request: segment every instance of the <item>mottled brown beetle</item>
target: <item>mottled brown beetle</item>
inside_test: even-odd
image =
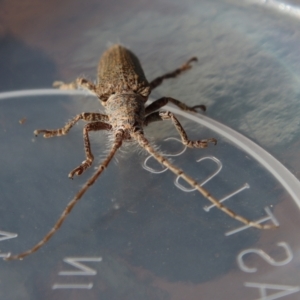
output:
[[[80,113],[62,128],[55,130],[34,130],[35,135],[43,133],[45,138],[64,135],[81,119],[88,122],[83,131],[86,160],[79,166],[69,173],[69,177],[82,174],[92,164],[94,157],[91,151],[89,137],[89,131],[107,130],[114,133],[114,142],[108,155],[85,185],[69,203],[52,229],[46,234],[42,240],[29,250],[20,254],[8,256],[5,260],[21,259],[36,251],[48,241],[61,226],[68,215],[87,190],[97,179],[107,166],[124,141],[134,140],[160,163],[184,180],[220,209],[233,218],[238,220],[245,224],[261,229],[268,229],[276,226],[270,225],[262,225],[238,215],[226,207],[215,198],[192,178],[176,167],[154,149],[145,137],[142,129],[154,121],[171,120],[180,135],[183,144],[192,148],[205,148],[210,143],[217,144],[216,139],[212,138],[203,140],[193,141],[189,140],[185,131],[175,116],[170,111],[156,111],[168,103],[172,103],[185,111],[196,112],[197,107],[205,111],[205,105],[199,105],[190,107],[175,99],[168,97],[163,97],[146,106],[145,104],[151,91],[162,83],[164,79],[173,78],[191,68],[190,62],[197,61],[196,57],[192,58],[176,70],[159,77],[148,83],[138,59],[132,52],[120,45],[114,45],[105,52],[100,60],[98,68],[98,81],[96,85],[83,78],[78,78],[75,82],[68,84],[61,82],[55,82],[54,86],[64,89],[74,89],[81,87],[89,90],[98,97],[105,108],[106,114],[94,113]]]

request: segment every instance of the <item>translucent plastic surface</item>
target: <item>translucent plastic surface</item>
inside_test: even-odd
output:
[[[164,299],[164,285],[171,284],[176,289],[185,282],[190,282],[195,290],[205,290],[208,298],[222,297],[213,285],[225,285],[229,282],[235,290],[251,287],[257,292],[261,286],[252,287],[253,283],[266,284],[258,278],[268,278],[268,282],[279,282],[283,271],[296,280],[297,271],[291,261],[296,259],[300,243],[297,229],[300,225],[299,210],[299,182],[277,161],[258,146],[233,130],[204,116],[191,115],[166,107],[178,115],[184,115],[182,122],[192,138],[216,137],[219,145],[203,149],[183,149],[175,130],[167,124],[165,133],[160,130],[160,139],[152,138],[152,143],[159,144],[166,156],[173,155],[172,161],[198,180],[214,195],[235,211],[253,220],[280,225],[279,229],[264,231],[247,227],[232,219],[214,207],[197,192],[169,172],[162,172],[162,167],[144,153],[140,153],[135,145],[125,147],[95,185],[88,192],[74,210],[59,232],[41,250],[22,261],[2,262],[2,276],[8,293],[17,294],[23,285],[21,278],[26,275],[26,299],[38,298],[48,290],[49,298],[63,299],[66,293],[84,294],[87,289],[91,298],[101,294],[102,299],[116,299],[126,293],[134,298]],[[9,252],[21,252],[36,243],[51,227],[67,203],[91,174],[92,169],[72,181],[67,178],[68,172],[83,160],[82,125],[76,126],[67,136],[48,139],[36,138],[31,134],[35,128],[59,128],[68,117],[82,111],[97,111],[98,99],[81,95],[73,99],[67,96],[33,96],[29,90],[28,97],[0,101],[1,110],[7,118],[2,118],[4,125],[0,137],[2,170],[1,177],[2,237],[1,246],[2,256]],[[92,136],[92,148],[98,162],[105,154],[109,144],[106,134],[97,133]],[[153,130],[161,128],[162,124],[153,124]],[[227,290],[228,298],[233,290]]]
[[[232,210],[252,220],[279,225],[279,229],[264,231],[245,227],[220,211],[180,179],[165,170],[135,144],[122,148],[104,173],[78,204],[59,231],[41,250],[21,261],[0,261],[0,299],[59,299],[151,299],[194,300],[198,299],[263,300],[279,299],[296,300],[300,298],[299,271],[299,197],[300,83],[300,45],[299,0],[281,1],[200,0],[111,1],[87,0],[42,1],[28,0],[16,4],[12,1],[0,1],[0,154],[0,244],[1,256],[26,250],[40,240],[53,225],[71,198],[75,195],[107,153],[110,143],[106,133],[92,133],[91,144],[96,159],[92,168],[72,181],[66,175],[83,161],[82,123],[74,127],[67,136],[48,139],[33,136],[34,129],[59,128],[78,113],[101,110],[98,100],[85,94],[68,94],[49,89],[54,80],[70,81],[82,75],[94,81],[99,57],[110,44],[121,43],[132,50],[139,58],[149,81],[178,67],[192,56],[198,57],[191,70],[175,79],[169,79],[151,93],[152,100],[165,96],[171,96],[189,105],[205,104],[207,113],[188,115],[170,107],[180,120],[191,139],[217,138],[219,144],[203,149],[184,149],[171,122],[157,122],[146,128],[145,135],[176,165],[193,177]]]

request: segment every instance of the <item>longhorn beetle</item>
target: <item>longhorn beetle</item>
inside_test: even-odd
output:
[[[123,142],[134,140],[161,164],[178,176],[179,176],[225,213],[245,224],[261,229],[269,229],[276,226],[270,225],[263,225],[249,220],[237,214],[223,205],[205,189],[198,184],[194,179],[172,164],[152,147],[143,132],[143,128],[153,122],[170,119],[181,137],[182,143],[191,148],[207,148],[208,143],[217,144],[217,140],[213,138],[195,141],[189,140],[187,134],[174,114],[168,111],[156,111],[168,103],[172,103],[185,111],[197,112],[197,108],[205,110],[205,105],[198,105],[191,107],[171,97],[163,97],[146,106],[147,99],[151,91],[162,83],[164,79],[176,77],[183,72],[191,68],[191,62],[197,61],[196,56],[190,59],[178,69],[159,77],[148,83],[138,59],[132,52],[120,45],[114,45],[103,54],[98,65],[98,83],[95,84],[84,78],[80,78],[69,84],[55,81],[54,86],[64,89],[86,88],[98,97],[105,109],[106,114],[84,112],[76,116],[62,128],[54,130],[34,130],[36,136],[42,133],[45,138],[64,135],[80,120],[89,122],[83,129],[84,145],[86,159],[76,168],[69,173],[70,178],[81,174],[92,165],[94,157],[91,151],[89,136],[90,131],[108,130],[113,133],[114,139],[111,149],[105,160],[100,164],[97,170],[68,204],[52,229],[45,235],[43,239],[30,249],[17,255],[10,255],[4,259],[8,260],[21,259],[38,250],[55,234],[75,205],[105,169]]]

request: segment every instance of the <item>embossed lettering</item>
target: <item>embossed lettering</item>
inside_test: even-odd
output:
[[[220,203],[224,202],[224,201],[229,199],[235,195],[246,189],[250,188],[249,184],[247,183],[245,183],[242,187],[226,196],[219,200]],[[205,206],[203,209],[208,212],[212,208],[216,206],[213,204],[209,206]]]
[[[63,261],[79,269],[79,272],[78,270],[74,271],[63,271],[59,272],[59,275],[63,275],[64,276],[69,275],[76,276],[80,275],[87,276],[96,275],[97,273],[98,272],[89,267],[79,262],[100,262],[102,261],[102,257],[72,257],[74,258],[68,257],[67,259],[66,257]]]
[[[254,222],[261,224],[259,223],[262,223],[270,220],[275,226],[279,226],[279,223],[269,208],[270,207],[266,207],[264,208],[268,216],[260,219]],[[252,226],[246,225],[245,225],[236,229],[229,231],[224,234],[227,236],[232,235],[236,233],[240,232],[247,229],[251,227]]]
[[[68,257],[63,260],[63,261],[76,268],[80,270],[66,271],[61,271],[60,270],[59,275],[64,276],[95,276],[97,273],[97,271],[81,263],[82,262],[100,262],[102,261],[102,257]],[[89,282],[91,283],[83,284],[77,284],[79,283],[74,284],[70,283],[66,284],[62,284],[58,283],[53,284],[52,289],[90,289],[93,287],[93,283]]]
[[[15,238],[19,235],[18,234],[9,232],[3,231],[0,230],[0,241],[6,240],[9,239]]]
[[[200,162],[206,160],[210,160],[216,163],[217,167],[217,170],[214,172],[202,182],[201,181],[200,186],[202,186],[208,182],[213,178],[220,172],[222,168],[222,164],[220,160],[213,156],[207,156],[197,160],[197,162]],[[175,181],[175,185],[180,189],[185,192],[192,192],[196,190],[196,188],[187,188],[180,184],[179,182],[180,176],[177,176],[176,180]]]
[[[93,283],[89,283],[87,284],[54,284],[52,287],[52,289],[92,289],[93,285]]]
[[[288,244],[284,242],[279,242],[281,243],[277,243],[277,245],[283,247],[286,253],[286,258],[282,260],[277,261],[270,256],[262,250],[260,249],[247,249],[240,252],[237,258],[237,261],[238,265],[242,271],[250,273],[253,273],[257,271],[257,268],[254,267],[252,268],[249,267],[244,263],[243,258],[244,255],[253,253],[258,255],[272,266],[282,266],[287,264],[293,259],[293,255],[291,249]]]
[[[255,299],[258,300],[273,300],[281,298],[285,296],[299,292],[300,288],[298,287],[300,286],[277,285],[279,284],[268,284],[264,283],[260,284],[260,283],[247,282],[243,284],[245,285],[243,286],[254,288],[258,288],[260,293],[260,298]],[[269,295],[267,295],[267,289],[275,290],[279,290],[280,291]]]
[[[156,170],[149,166],[148,167],[148,162],[152,157],[150,154],[145,160],[142,166],[144,169],[152,173],[156,174],[160,174],[168,170],[166,167],[161,169],[162,170]],[[175,154],[165,154],[165,156],[170,157],[174,157],[179,156],[185,152],[187,148],[187,146],[184,146],[183,150]],[[172,137],[168,138],[167,138],[163,141],[173,140],[178,141],[182,146],[182,141],[176,138]]]

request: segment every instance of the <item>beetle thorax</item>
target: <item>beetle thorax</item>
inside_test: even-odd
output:
[[[133,92],[125,92],[127,93],[115,94],[110,96],[107,101],[103,102],[107,114],[109,118],[109,121],[112,126],[112,129],[115,130],[121,129],[128,132],[128,133],[133,131],[142,130],[145,117],[145,107],[144,105],[145,99],[141,96]]]

